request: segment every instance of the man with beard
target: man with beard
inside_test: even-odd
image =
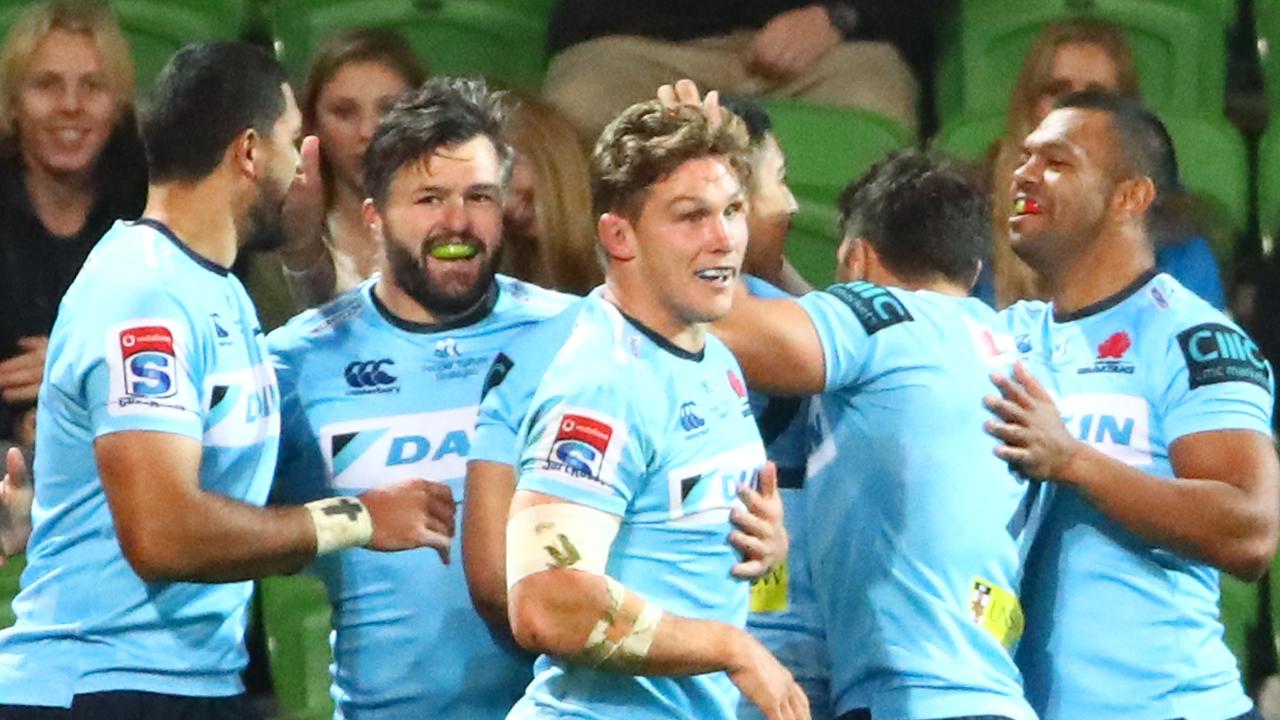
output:
[[[323,307],[304,313],[268,337],[282,390],[282,454],[276,492],[281,499],[306,500],[332,492],[353,494],[419,475],[443,481],[460,499],[478,405],[490,365],[516,332],[565,308],[572,298],[494,273],[500,249],[504,163],[510,151],[501,141],[502,99],[477,81],[438,77],[404,98],[385,115],[365,155],[365,218],[385,249],[381,273]],[[530,659],[495,643],[470,601],[460,563],[442,565],[420,551],[388,556],[357,551],[322,560],[314,569],[327,585],[334,605],[334,694],[342,718],[499,718],[506,713],[530,679]]]
[[[1243,689],[1218,616],[1219,569],[1250,581],[1267,570],[1276,548],[1280,475],[1270,424],[1275,376],[1256,346],[1235,324],[1169,276],[1156,271],[1148,218],[1179,185],[1171,140],[1159,118],[1136,101],[1097,91],[1087,91],[1063,98],[1023,143],[1023,163],[1013,175],[1010,238],[1014,251],[1047,280],[1052,302],[1021,302],[1003,312],[1027,367],[994,379],[1003,396],[987,398],[995,414],[989,431],[1005,443],[996,452],[1026,476],[1052,483],[1042,533],[1029,554],[1024,587],[1027,627],[1018,655],[1029,699],[1042,718],[1187,718],[1193,720],[1258,717]]]
[[[18,623],[0,638],[0,718],[253,718],[257,714],[243,695],[244,631],[252,577],[297,570],[319,554],[360,545],[393,551],[431,544],[446,552],[453,507],[431,484],[418,479],[351,498],[323,498],[304,507],[263,508],[275,465],[279,429],[278,392],[254,310],[240,283],[227,271],[239,249],[271,235],[296,166],[299,114],[281,67],[261,49],[234,43],[192,45],[176,54],[158,80],[154,109],[141,125],[152,181],[142,220],[116,224],[99,242],[63,301],[50,341],[49,362],[39,404],[34,522],[22,592],[14,602]]]

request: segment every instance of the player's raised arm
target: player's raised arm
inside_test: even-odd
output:
[[[711,325],[712,332],[732,350],[742,368],[748,383],[753,389],[768,393],[813,394],[824,390],[826,369],[821,342],[811,318],[799,304],[789,299],[768,299],[751,296],[744,284],[739,283],[730,313]]]
[[[510,621],[517,642],[527,650],[548,654],[571,662],[629,674],[676,676],[722,671],[770,718],[808,718],[807,700],[787,671],[762,645],[739,627],[709,620],[695,620],[668,613],[605,574],[605,565],[618,528],[619,517],[542,493],[516,491],[507,530],[507,576],[510,587]]]

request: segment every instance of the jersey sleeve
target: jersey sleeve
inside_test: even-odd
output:
[[[630,502],[641,490],[646,473],[645,450],[640,446],[645,435],[636,425],[636,418],[628,397],[631,387],[623,383],[598,382],[553,382],[540,388],[521,427],[518,489],[543,493],[616,515],[623,515]]]
[[[490,367],[486,377],[476,423],[475,434],[469,458],[515,466],[519,459],[517,439],[521,424],[529,408],[541,374],[530,366],[501,351]]]
[[[1172,379],[1161,390],[1159,410],[1168,443],[1179,437],[1201,431],[1237,429],[1253,430],[1270,435],[1274,385],[1273,371],[1255,343],[1244,332],[1225,322],[1212,320],[1183,328],[1169,340],[1165,359],[1167,371],[1160,376]]]
[[[300,379],[301,368],[298,359],[305,355],[306,347],[291,345],[288,334],[293,326],[286,326],[271,333],[268,337],[268,345],[280,392],[281,431],[279,453],[270,500],[271,504],[300,504],[331,495],[327,480],[327,469],[320,451],[320,445],[307,418]]]
[[[208,317],[193,318],[183,303],[166,290],[144,285],[125,289],[98,308],[99,332],[90,331],[82,345],[83,393],[95,437],[121,431],[160,431],[202,439],[207,406],[203,377],[206,371],[203,347],[212,328]]]
[[[858,282],[832,286],[826,290],[812,292],[797,300],[813,322],[821,343],[826,366],[825,390],[833,390],[850,385],[858,381],[864,371],[866,360],[877,333],[893,325],[913,319],[903,304],[888,290],[869,283]]]

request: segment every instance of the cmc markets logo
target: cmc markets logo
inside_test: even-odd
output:
[[[391,392],[399,391],[395,386],[398,378],[386,369],[396,365],[392,359],[385,358],[376,360],[359,360],[349,363],[344,369],[344,377],[348,385],[353,389],[350,393],[355,394]]]

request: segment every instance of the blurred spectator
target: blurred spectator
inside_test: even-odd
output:
[[[322,184],[292,193],[286,208],[289,230],[289,241],[280,253],[294,299],[301,308],[319,304],[359,283],[377,269],[382,250],[362,218],[361,207],[366,196],[363,186],[363,155],[383,112],[406,90],[424,82],[427,73],[402,35],[385,28],[354,28],[329,39],[315,54],[302,94],[303,133],[319,137]]]
[[[30,6],[11,28],[0,56],[0,308],[0,357],[8,358],[0,364],[0,435],[8,437],[31,424],[22,418],[33,408],[43,371],[45,349],[60,301],[94,244],[116,219],[138,217],[146,201],[145,159],[133,117],[134,70],[126,40],[106,4],[54,0]]]
[[[592,209],[588,162],[573,127],[561,113],[548,103],[519,95],[508,120],[507,139],[515,151],[504,207],[504,236],[501,272],[552,289],[583,295],[603,281],[603,273],[596,249],[596,230]]]
[[[1112,24],[1095,20],[1075,20],[1047,25],[1033,44],[1013,88],[1004,135],[995,144],[991,182],[993,194],[993,256],[973,292],[999,309],[1020,299],[1048,297],[1041,279],[1010,249],[1007,223],[1013,208],[1009,186],[1014,169],[1022,162],[1022,142],[1065,94],[1086,89],[1108,89],[1136,99],[1140,94],[1132,53],[1124,33]],[[1156,240],[1157,266],[1219,309],[1226,307],[1218,263],[1206,239],[1209,224],[1198,201],[1180,187],[1171,197],[1159,198],[1150,216],[1150,236]]]
[[[928,52],[932,13],[939,0],[599,0],[560,0],[549,21],[548,48],[554,55],[546,81],[546,96],[567,114],[590,144],[611,117],[632,103],[650,96],[656,86],[688,77],[701,86],[732,94],[795,97],[819,103],[872,110],[915,130],[918,84],[910,63],[920,72]]]

